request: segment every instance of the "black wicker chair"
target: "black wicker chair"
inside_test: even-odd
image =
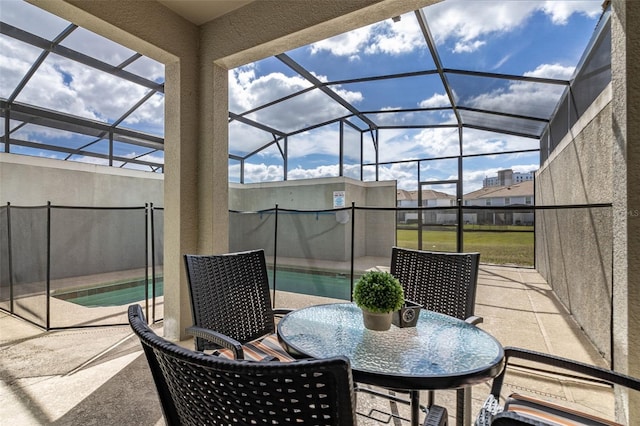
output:
[[[282,361],[290,361],[294,359],[280,346],[276,335],[275,324],[275,316],[287,313],[291,309],[273,309],[270,294],[265,257],[263,249],[243,252],[215,255],[184,255],[185,260],[192,306],[193,326],[186,329],[186,333],[195,337],[195,347],[197,351],[215,350],[217,354],[231,358],[256,360],[275,359]]]
[[[356,424],[352,375],[348,359],[344,357],[319,360],[300,360],[288,363],[276,362],[259,362],[232,360],[186,349],[157,336],[147,325],[140,305],[131,305],[128,310],[129,322],[134,333],[140,338],[159,396],[167,425],[259,425],[290,424],[347,426]]]
[[[475,302],[480,253],[459,253],[433,252],[393,247],[390,271],[400,282],[404,291],[405,299],[416,303],[429,310],[445,314],[475,324],[482,322],[482,318],[475,316]],[[457,392],[457,403],[456,418],[458,424],[462,424],[465,415],[464,408],[470,406],[470,392],[460,388]],[[434,392],[430,390],[429,395],[428,407],[434,406]],[[466,413],[467,418],[471,415]]]
[[[421,305],[426,309],[448,315],[475,324],[482,322],[481,318],[474,316],[480,253],[461,253],[433,252],[393,247],[390,272],[401,282],[405,294],[405,298]]]
[[[612,425],[612,420],[603,419],[567,406],[565,401],[560,405],[545,399],[540,399],[541,393],[531,396],[522,393],[522,387],[518,386],[519,392],[506,396],[504,404],[500,404],[501,394],[506,375],[513,372],[530,377],[538,377],[546,382],[553,380],[566,386],[573,382],[584,388],[591,381],[601,388],[603,384],[622,386],[640,392],[640,380],[614,371],[552,355],[514,347],[506,347],[505,352],[506,365],[502,373],[494,379],[490,394],[486,400],[476,420],[476,426],[519,425],[537,425],[541,426],[563,424]]]

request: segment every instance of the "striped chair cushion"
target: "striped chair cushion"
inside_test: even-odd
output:
[[[244,359],[254,361],[260,361],[268,356],[276,357],[279,361],[284,362],[294,361],[294,358],[283,349],[278,340],[277,334],[274,333],[264,338],[249,342],[243,345]],[[229,349],[218,349],[212,354],[232,359],[234,359],[233,352]]]
[[[505,404],[504,411],[514,412],[525,417],[552,425],[565,426],[587,425],[592,426],[621,426],[620,424],[604,419],[554,404],[550,402],[527,396],[518,394],[511,394]]]

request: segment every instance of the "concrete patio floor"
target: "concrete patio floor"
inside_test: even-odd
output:
[[[68,425],[164,425],[160,404],[140,344],[127,326],[100,327],[47,332],[1,311],[0,314],[0,425],[36,425],[45,424]],[[535,270],[499,266],[481,265],[477,298],[476,314],[485,318],[480,327],[495,336],[503,345],[524,347],[602,366],[608,365],[554,296],[549,286]],[[586,391],[586,395],[580,395],[563,385],[537,384],[524,377],[506,378],[507,392],[526,389],[567,402],[573,401],[589,412],[602,416],[613,416],[613,393],[607,388]],[[408,407],[402,404],[392,408],[387,401],[364,394],[358,394],[358,411],[368,412],[373,408],[388,412],[390,407],[403,417],[408,417]],[[277,305],[295,308],[331,300],[289,293],[279,293],[276,298]],[[435,402],[448,408],[450,424],[455,424],[455,391],[437,391]],[[489,390],[489,383],[472,387],[472,416],[476,414]],[[385,415],[375,421],[359,416],[360,425],[384,424]],[[162,323],[153,327],[162,334]],[[193,345],[190,339],[181,343],[186,346]],[[392,420],[390,424],[409,424]]]

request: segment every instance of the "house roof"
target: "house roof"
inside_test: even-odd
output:
[[[438,191],[430,190],[422,190],[422,200],[449,199],[455,199],[455,196],[453,195]],[[411,191],[407,191],[401,189],[397,191],[397,201],[408,200],[418,200],[418,190]]]
[[[534,182],[530,180],[515,184],[504,186],[493,186],[485,187],[464,195],[465,200],[489,198],[516,197],[533,196],[534,190]]]

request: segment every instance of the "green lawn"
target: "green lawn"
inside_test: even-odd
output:
[[[524,229],[529,230],[529,227],[514,227],[513,232],[498,232],[490,228],[486,229],[476,226],[474,230],[470,230],[464,233],[464,251],[481,253],[481,263],[512,264],[524,266],[533,266],[534,254],[534,232],[520,232]],[[422,249],[437,251],[456,251],[456,237],[455,228],[448,230],[423,230],[423,244]],[[397,233],[397,242],[398,246],[409,248],[418,248],[417,230],[399,229]]]

